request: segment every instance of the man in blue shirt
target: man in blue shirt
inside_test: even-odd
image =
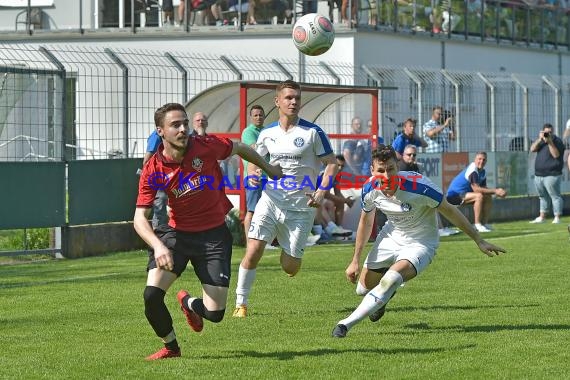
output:
[[[398,160],[401,160],[405,147],[410,144],[415,146],[424,148],[428,145],[426,141],[415,133],[416,120],[409,118],[404,121],[402,133],[399,134],[395,139],[392,144],[397,156]]]
[[[160,225],[164,225],[168,224],[168,219],[167,206],[168,200],[167,196],[165,192],[161,190],[158,190],[153,205],[153,209],[152,226],[154,230]],[[143,168],[147,162],[154,154],[157,150],[159,145],[162,143],[162,139],[158,134],[155,129],[147,139],[147,148],[145,154],[143,158]]]
[[[449,203],[456,205],[473,203],[474,213],[474,226],[480,232],[491,232],[490,226],[487,224],[491,209],[492,203],[492,194],[502,198],[507,195],[506,191],[501,188],[488,188],[486,181],[486,172],[484,168],[487,160],[487,156],[486,152],[478,152],[475,157],[474,161],[458,174],[452,181],[448,189],[446,197]]]

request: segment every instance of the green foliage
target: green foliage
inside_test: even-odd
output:
[[[507,249],[509,253],[489,259],[463,234],[445,238],[434,261],[425,271],[398,291],[381,322],[372,323],[366,319],[352,329],[346,339],[332,339],[329,334],[337,321],[348,315],[361,301],[343,274],[352,254],[349,244],[307,247],[301,271],[293,279],[286,276],[280,268],[278,251],[266,251],[260,263],[250,302],[250,316],[246,319],[231,318],[237,271],[244,249],[235,248],[232,263],[233,274],[225,319],[220,324],[206,323],[203,333],[192,333],[179,309],[175,295],[180,287],[201,295],[201,288],[190,266],[165,297],[183,353],[181,358],[149,363],[143,359],[162,346],[145,319],[142,292],[145,287],[147,255],[142,251],[73,260],[62,260],[0,267],[0,318],[2,329],[0,364],[0,379],[92,378],[111,379],[193,378],[200,379],[451,379],[570,379],[567,343],[570,339],[568,283],[565,279],[570,263],[570,248],[565,220],[563,225],[530,225],[527,221],[495,225],[496,232],[485,234],[485,238]]]
[[[51,229],[47,228],[32,228],[34,229],[19,230],[15,230],[5,236],[3,243],[2,249],[11,249],[16,250],[28,248],[29,250],[50,248],[50,233]]]
[[[234,245],[242,247],[246,246],[245,245],[245,235],[243,223],[239,217],[239,209],[232,209],[226,216],[226,223],[232,235]]]

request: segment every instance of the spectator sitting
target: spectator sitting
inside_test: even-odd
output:
[[[404,149],[401,158],[398,162],[398,167],[399,171],[412,171],[420,173],[421,171],[416,159],[417,154],[417,150],[416,146],[412,144],[407,144]]]
[[[338,180],[340,173],[344,170],[345,162],[343,155],[337,155],[336,158],[337,164],[339,169],[336,177],[332,185],[333,193],[329,192],[325,194],[325,197],[315,216],[315,222],[323,227],[326,234],[330,237],[347,237],[352,235],[352,230],[349,230],[342,227],[342,223],[344,216],[344,206],[348,204],[349,208],[353,206],[355,202],[354,198],[344,196],[341,191],[338,185]],[[323,173],[321,172],[317,181],[317,188],[320,186]]]
[[[480,233],[490,232],[491,228],[487,223],[490,215],[492,203],[492,194],[502,198],[507,195],[506,191],[501,188],[488,188],[486,181],[486,172],[484,168],[487,160],[487,156],[486,152],[478,152],[475,157],[474,161],[458,174],[452,181],[447,192],[446,198],[449,203],[456,205],[473,203],[474,221],[474,226]]]
[[[228,24],[228,20],[224,16],[224,12],[239,13],[248,13],[249,9],[249,4],[248,0],[242,0],[241,5],[241,9],[237,0],[217,0],[215,4],[211,8],[213,16],[216,20],[216,25],[224,25]]]
[[[283,23],[287,23],[287,20],[291,17],[290,9],[288,13],[288,3],[283,0],[249,0],[249,5],[247,19],[248,24],[253,25],[257,24],[256,13],[256,8],[260,6],[267,6],[267,8],[271,9],[273,16],[276,16],[278,20],[284,20]]]

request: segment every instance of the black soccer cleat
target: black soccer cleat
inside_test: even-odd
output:
[[[369,318],[371,322],[376,322],[380,320],[383,316],[385,313],[386,309],[386,305],[384,305],[376,311],[369,315]]]
[[[336,325],[332,332],[332,337],[338,338],[342,338],[346,337],[348,330],[348,329],[345,325],[339,324],[337,325]]]

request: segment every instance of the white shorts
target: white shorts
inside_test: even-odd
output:
[[[388,268],[398,261],[403,260],[409,261],[415,268],[418,275],[431,263],[436,253],[435,248],[424,245],[418,243],[402,245],[380,232],[375,242],[364,263],[364,266],[369,269],[375,269]]]
[[[276,236],[280,245],[285,253],[293,257],[300,258],[303,256],[308,237],[313,225],[316,209],[299,211],[293,210],[281,210],[264,192],[255,208],[255,210],[247,237],[271,243]]]

